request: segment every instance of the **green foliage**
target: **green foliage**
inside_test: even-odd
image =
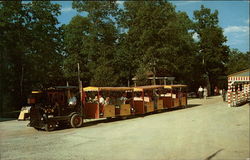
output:
[[[147,85],[148,79],[147,81],[148,76],[147,73],[148,73],[150,69],[149,70],[149,66],[146,66],[142,64],[141,67],[140,65],[138,69],[137,69],[135,77],[136,77],[136,83],[137,83],[136,85],[138,86]]]
[[[65,25],[65,39],[66,51],[68,55],[64,62],[65,75],[72,78],[73,74],[77,72],[72,71],[73,65],[80,62],[82,70],[86,71],[82,78],[84,79],[85,83],[84,85],[94,84],[99,85],[110,86],[111,84],[116,85],[116,78],[114,66],[115,65],[113,60],[115,56],[116,43],[117,37],[117,30],[115,26],[114,17],[116,16],[117,6],[115,2],[85,1],[73,1],[73,7],[79,12],[86,12],[88,13],[86,17],[77,16],[73,18],[69,25]]]
[[[192,39],[192,34],[188,31],[192,26],[192,22],[185,13],[181,12],[175,12],[175,8],[171,3],[163,1],[154,1],[144,2],[146,1],[130,2],[129,1],[124,3],[124,7],[125,6],[123,15],[120,16],[120,23],[121,27],[127,28],[128,31],[125,37],[126,39],[124,45],[130,50],[126,51],[131,55],[133,55],[135,63],[140,64],[145,64],[149,66],[151,71],[153,70],[153,64],[156,63],[156,75],[161,76],[168,76],[185,77],[187,72],[182,72],[185,71],[190,70],[191,66],[190,63],[186,63],[187,61],[191,61],[190,58],[194,53],[194,43]],[[137,64],[137,68],[139,67]]]
[[[88,52],[87,45],[86,41],[88,41],[88,37],[91,24],[89,19],[88,18],[78,15],[74,17],[73,17],[69,24],[62,27],[64,31],[63,33],[64,37],[64,42],[65,52],[66,56],[63,63],[63,72],[65,77],[69,82],[70,80],[70,84],[77,84],[78,73],[77,72],[77,63],[79,63],[80,64],[81,76],[80,76],[84,84],[89,83],[89,76],[90,78],[88,67],[87,69],[88,57]]]
[[[30,92],[31,88],[49,85],[57,83],[61,77],[60,70],[60,65],[62,61],[62,57],[60,54],[60,44],[61,38],[60,29],[56,26],[58,23],[56,16],[60,14],[60,6],[49,2],[33,2],[24,4],[20,1],[16,1],[8,2],[4,1],[0,3],[0,19],[1,23],[0,28],[0,35],[1,39],[0,43],[1,51],[1,93],[7,93],[1,96],[1,102],[4,107],[1,107],[1,112],[15,109],[16,108],[20,108],[22,102],[25,102],[25,96]]]
[[[236,49],[231,49],[233,50],[230,50],[229,56],[229,60],[227,64],[227,75],[235,73],[243,70],[248,69],[250,68],[250,52],[243,53]]]
[[[117,82],[118,78],[116,74],[114,72],[113,68],[108,66],[102,65],[98,67],[97,67],[94,74],[90,84],[93,86],[117,86]]]
[[[218,26],[218,13],[217,9],[213,14],[209,8],[206,8],[202,5],[200,10],[198,10],[194,11],[195,28],[194,29],[195,31],[198,35],[199,39],[198,44],[199,48],[199,52],[198,56],[201,61],[198,61],[201,68],[201,72],[204,78],[207,82],[205,83],[210,86],[210,82],[212,87],[217,85],[219,76],[224,76],[225,74],[226,69],[225,67],[225,63],[227,63],[229,50],[228,46],[225,45],[226,39],[227,38],[223,35],[223,31],[222,28]]]
[[[236,50],[229,50],[225,44],[226,38],[223,34],[222,28],[218,25],[218,10],[212,11],[202,5],[200,10],[194,11],[194,21],[190,20],[185,12],[175,12],[175,6],[165,0],[155,1],[124,1],[124,8],[118,8],[116,1],[90,1],[82,0],[72,2],[72,7],[80,13],[86,13],[86,16],[77,15],[72,18],[70,23],[59,27],[57,17],[60,13],[60,6],[46,1],[36,1],[24,3],[19,1],[5,2],[0,2],[0,22],[1,74],[0,85],[1,93],[0,100],[5,107],[4,111],[11,110],[19,108],[32,88],[38,88],[56,85],[64,85],[68,80],[72,86],[78,83],[77,63],[80,63],[80,77],[84,86],[92,85],[97,86],[126,86],[136,76],[138,80],[137,85],[147,85],[147,73],[154,72],[156,76],[175,76],[177,82],[189,84],[195,90],[200,85],[209,85],[213,86],[224,83],[226,75],[245,69],[249,67],[249,52],[243,53]],[[198,34],[199,41],[194,41],[192,37],[194,33]],[[2,106],[0,112],[4,110]]]

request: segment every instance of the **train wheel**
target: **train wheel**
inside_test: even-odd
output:
[[[49,132],[49,131],[53,131],[55,129],[52,124],[45,124],[45,130]]]
[[[123,120],[127,119],[127,116],[123,116],[121,117],[119,118]]]
[[[71,127],[76,128],[81,127],[83,123],[83,121],[82,117],[78,114],[74,114],[71,118],[70,122],[71,126]]]
[[[107,117],[107,120],[112,120],[112,117]]]

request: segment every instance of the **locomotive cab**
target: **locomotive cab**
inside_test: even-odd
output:
[[[31,96],[29,101],[32,106],[30,110],[30,122],[29,126],[33,127],[37,129],[44,129],[48,131],[50,131],[56,128],[56,127],[65,125],[69,124],[73,127],[80,127],[82,124],[81,103],[80,98],[78,87],[72,86],[56,86],[58,87],[49,88],[38,93],[32,93],[35,94]]]

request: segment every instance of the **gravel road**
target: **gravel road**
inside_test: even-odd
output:
[[[185,109],[180,109],[123,120],[111,120],[113,121],[102,120],[85,123],[85,127],[74,129],[73,128],[58,130],[52,132],[38,131],[26,126],[28,121],[18,121],[14,120],[10,121],[0,122],[0,160],[10,159],[13,160],[17,159],[24,160],[47,160],[59,159],[100,160],[179,160],[183,159],[188,160],[210,160],[208,159],[234,160],[238,159],[245,160],[249,157],[249,104],[239,107],[227,107],[227,103],[223,102],[220,96],[210,97],[206,100],[192,99],[188,101],[189,107]]]

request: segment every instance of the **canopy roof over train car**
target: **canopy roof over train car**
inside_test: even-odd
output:
[[[186,85],[177,84],[175,85],[164,85],[164,88],[172,89],[173,88],[184,88],[188,86]]]
[[[133,90],[133,88],[131,87],[100,87],[88,86],[90,87],[86,87],[82,89],[87,92],[90,91],[122,91]]]
[[[136,92],[140,91],[152,89],[163,88],[163,86],[161,85],[151,85],[147,86],[140,86],[134,87],[134,90],[135,92],[138,91]]]
[[[228,75],[228,80],[231,81],[245,82],[243,81],[248,82],[250,79],[250,69],[248,69],[238,72]]]
[[[34,90],[30,93],[35,94],[42,93],[42,91],[38,90]]]

